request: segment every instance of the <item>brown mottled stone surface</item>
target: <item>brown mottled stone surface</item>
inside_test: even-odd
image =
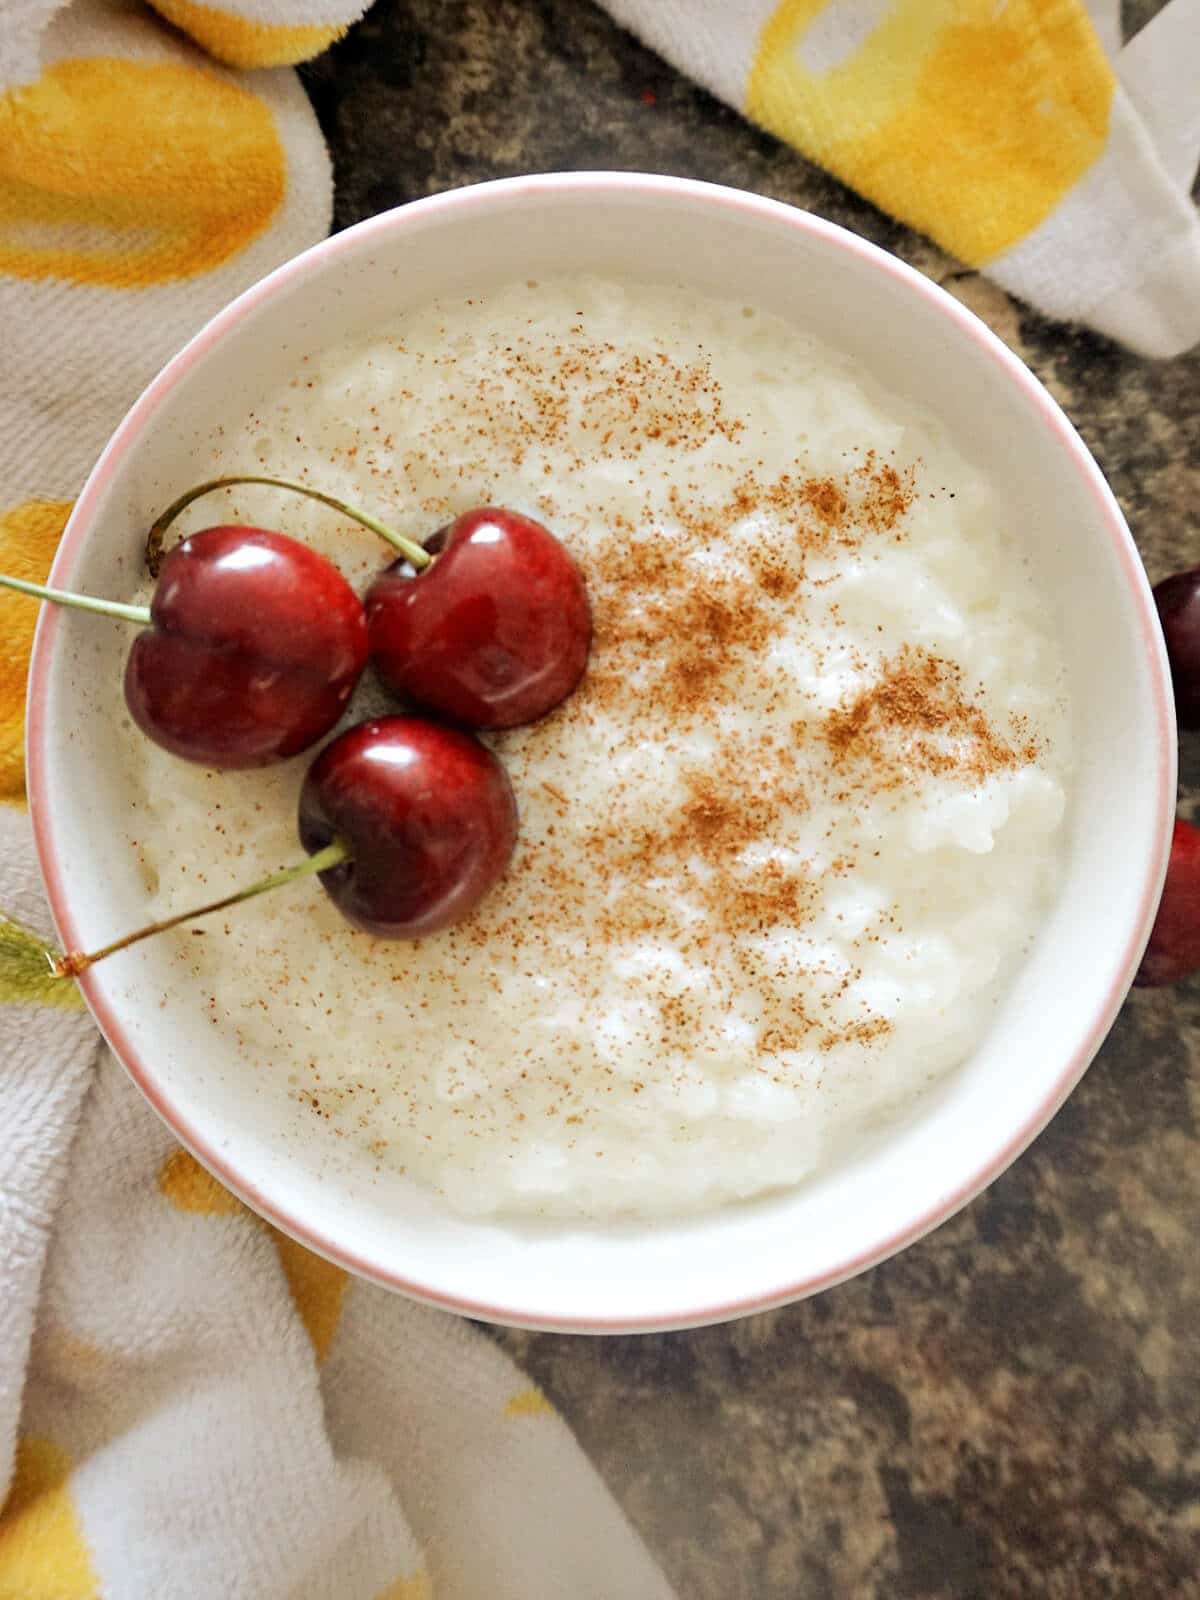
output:
[[[1200,984],[1132,997],[1083,1084],[1031,1151],[965,1212],[896,1259],[817,1299],[729,1326],[673,1335],[595,1340],[496,1332],[558,1404],[685,1600],[798,1600],[802,1597],[1147,1597],[1200,1595],[1200,1145]],[[948,285],[1025,358],[1065,407],[1110,477],[1154,578],[1200,559],[1200,352],[1163,365],[1148,363],[1095,336],[1046,321],[955,264],[680,77],[584,0],[381,0],[348,39],[304,74],[335,154],[338,226],[431,191],[526,171],[605,167],[673,172],[736,185],[802,205],[862,233]],[[1193,815],[1200,792],[1200,735],[1183,750],[1183,807]],[[1155,7],[1127,5],[1127,21]]]

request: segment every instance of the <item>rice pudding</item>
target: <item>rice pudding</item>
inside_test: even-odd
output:
[[[543,520],[572,549],[588,580],[597,628],[588,673],[576,694],[543,722],[489,738],[510,772],[520,808],[520,838],[509,875],[467,922],[416,944],[381,942],[351,929],[313,883],[293,887],[172,938],[181,981],[204,992],[214,1026],[252,1073],[284,1074],[304,1111],[440,1193],[459,1211],[591,1217],[678,1214],[795,1183],[969,1056],[1055,891],[1071,762],[1069,716],[1051,625],[991,484],[957,454],[944,425],[895,401],[835,353],[781,320],[684,290],[570,277],[427,305],[360,345],[315,353],[246,423],[219,436],[195,477],[256,471],[297,477],[367,507],[416,540],[474,505],[504,504]],[[184,765],[129,729],[127,761],[141,785],[135,832],[157,917],[296,858],[295,802],[308,757],[263,772],[214,774]],[[325,552],[361,590],[391,555],[378,539],[321,507],[260,488],[236,488],[190,509],[176,533],[225,520],[275,525]],[[384,704],[366,683],[349,721]]]

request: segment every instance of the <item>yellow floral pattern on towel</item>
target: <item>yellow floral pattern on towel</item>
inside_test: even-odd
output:
[[[216,59],[236,68],[257,68],[295,64],[316,55],[345,34],[347,23],[286,24],[266,22],[239,14],[235,9],[200,3],[196,0],[152,0],[154,7],[160,14],[189,35]]]
[[[69,1475],[71,1464],[65,1452],[47,1440],[30,1435],[19,1440],[13,1482],[0,1514],[0,1600],[93,1600],[99,1593],[99,1584],[70,1493]]]
[[[747,88],[747,113],[882,208],[928,234],[969,265],[984,265],[1021,240],[1043,221],[1104,151],[1115,82],[1082,4],[1071,0],[893,0],[873,30],[845,57],[823,67],[806,64],[806,38],[832,0],[783,0],[762,31]]]
[[[0,95],[0,120],[6,131],[0,146],[0,272],[31,279],[51,279],[129,289],[191,277],[217,267],[266,230],[284,198],[286,179],[285,157],[270,110],[258,96],[203,69],[181,64],[100,57],[60,61],[33,83]]]
[[[26,677],[39,608],[37,601],[11,591],[0,592],[0,800],[19,803],[24,797],[24,716]],[[68,500],[29,500],[0,513],[0,572],[32,582],[45,582],[73,503]]]
[[[433,1600],[433,1589],[428,1575],[423,1569],[415,1573],[398,1579],[379,1595],[375,1600]]]

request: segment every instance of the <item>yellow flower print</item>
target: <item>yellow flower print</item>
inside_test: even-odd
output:
[[[47,1440],[27,1436],[19,1441],[13,1485],[0,1513],[0,1600],[95,1600],[99,1593],[99,1584],[70,1493],[68,1478],[71,1464],[65,1452]]]
[[[158,12],[186,33],[215,58],[231,66],[243,69],[290,65],[312,58],[348,32],[347,24],[298,24],[268,23],[245,17],[225,8],[201,3],[197,0],[150,0]]]
[[[968,264],[982,265],[1014,245],[1046,218],[1105,149],[1115,81],[1080,0],[941,0],[892,0],[874,31],[845,58],[819,70],[806,63],[804,41],[830,0],[783,0],[764,27],[748,84],[747,113],[883,208],[932,237]]]
[[[53,279],[125,289],[186,278],[216,268],[267,229],[285,194],[286,162],[271,112],[259,97],[204,70],[184,64],[95,57],[60,61],[35,82],[0,96],[0,271],[27,279]]]
[[[0,593],[0,801],[21,801],[24,797],[24,710],[29,657],[39,610],[38,601],[8,591]],[[30,500],[0,514],[0,571],[30,581],[44,583],[72,506],[70,501]]]

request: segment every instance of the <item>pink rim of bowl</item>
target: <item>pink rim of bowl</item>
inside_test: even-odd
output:
[[[923,298],[1001,368],[1057,442],[1064,459],[1085,482],[1123,571],[1153,674],[1159,759],[1155,780],[1164,828],[1145,861],[1140,911],[1128,935],[1118,974],[1092,1023],[1035,1111],[980,1170],[941,1201],[865,1251],[814,1277],[785,1282],[752,1297],[725,1303],[690,1305],[652,1319],[593,1318],[586,1322],[448,1296],[347,1249],[260,1192],[247,1174],[234,1170],[204,1133],[186,1122],[156,1082],[154,1071],[133,1046],[91,971],[78,980],[91,1010],[110,1046],[145,1096],[183,1145],[246,1204],[301,1244],[361,1277],[441,1308],[488,1321],[560,1331],[619,1333],[689,1327],[730,1320],[779,1306],[834,1286],[903,1249],[953,1215],[1001,1174],[1051,1120],[1099,1050],[1128,992],[1151,929],[1166,870],[1176,784],[1174,711],[1161,636],[1148,582],[1120,509],[1093,459],[1061,409],[1019,359],[972,313],[928,279],[884,251],[836,225],[776,201],[702,182],[643,174],[595,172],[506,179],[436,195],[369,219],[308,249],[250,287],[205,325],[153,380],[119,425],[75,502],[49,580],[59,584],[73,568],[99,504],[116,469],[136,446],[141,427],[201,355],[232,332],[255,307],[316,264],[334,259],[413,220],[470,207],[498,193],[639,191],[653,196],[692,195],[712,204],[762,214],[871,264]],[[30,805],[35,842],[55,924],[66,949],[79,943],[50,825],[46,756],[48,731],[43,714],[58,622],[56,607],[41,611],[31,660],[26,741]]]

